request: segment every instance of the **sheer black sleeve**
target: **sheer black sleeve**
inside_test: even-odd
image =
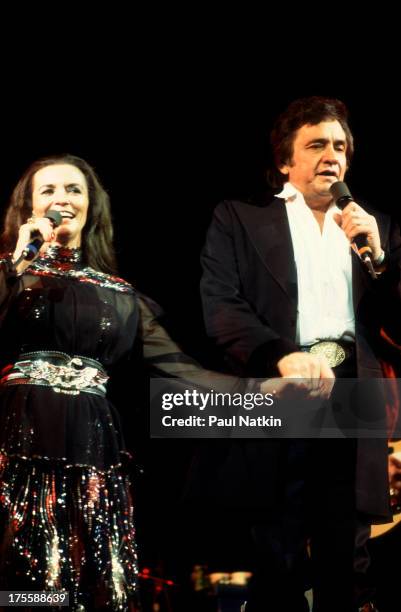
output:
[[[167,378],[179,379],[181,383],[188,384],[192,386],[207,388],[212,388],[217,391],[230,393],[243,392],[253,387],[254,381],[247,381],[239,378],[210,371],[205,369],[195,360],[181,351],[181,350],[158,321],[161,313],[159,307],[147,298],[142,295],[139,299],[140,317],[140,332],[142,337],[144,358],[152,375]]]
[[[10,256],[5,257],[0,255],[0,317],[2,318],[10,300],[15,293],[18,285],[17,280],[18,278],[17,273]]]

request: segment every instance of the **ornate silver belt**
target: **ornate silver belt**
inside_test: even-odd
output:
[[[351,344],[348,346],[335,341],[322,341],[313,345],[302,348],[302,351],[309,352],[312,354],[325,356],[330,367],[336,367],[345,361],[345,359],[351,356]]]
[[[96,360],[80,356],[72,356],[58,351],[42,351],[22,354],[14,364],[6,366],[1,372],[0,385],[7,385],[30,384],[51,387],[55,392],[74,395],[78,395],[82,392],[105,396],[108,377],[101,364]]]

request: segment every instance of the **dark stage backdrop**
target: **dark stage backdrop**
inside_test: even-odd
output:
[[[167,70],[162,74],[148,76],[134,94],[108,87],[107,99],[99,92],[88,96],[78,93],[58,97],[46,92],[2,112],[0,201],[4,209],[15,181],[32,160],[49,153],[67,151],[85,158],[94,165],[111,197],[121,275],[162,305],[166,312],[169,330],[185,349],[206,365],[217,366],[217,361],[204,335],[199,296],[199,255],[214,207],[221,199],[247,196],[265,191],[265,169],[270,160],[268,137],[273,119],[292,99],[306,95],[326,95],[340,98],[348,105],[356,144],[356,152],[348,182],[355,196],[366,200],[378,208],[401,217],[398,184],[400,169],[399,143],[400,129],[397,117],[397,101],[384,86],[373,90],[363,75],[356,74],[351,88],[338,89],[313,83],[299,87],[289,85],[285,77],[272,79],[262,72],[237,79],[234,72],[214,75],[213,79],[205,75]],[[128,438],[136,447],[138,461],[145,466],[145,475],[136,477],[139,535],[143,562],[167,561],[167,571],[173,572],[174,558],[170,541],[166,542],[160,535],[167,532],[192,451],[192,441],[149,440],[143,420],[137,421],[132,407],[139,402],[134,395],[122,408],[127,425]],[[147,403],[141,399],[140,411],[146,415]]]

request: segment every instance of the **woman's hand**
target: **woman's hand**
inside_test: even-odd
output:
[[[268,379],[261,383],[260,391],[264,394],[274,394],[277,399],[327,399],[330,397],[334,384],[336,378],[328,378],[316,380],[312,379],[306,379],[287,377]]]
[[[29,242],[35,238],[35,234],[40,234],[40,235],[45,243],[51,242],[54,238],[54,229],[50,219],[43,217],[33,217],[26,223],[20,226],[17,244],[13,256],[13,261],[16,262]],[[17,272],[21,273],[30,265],[30,261],[26,260],[22,260],[17,267]]]

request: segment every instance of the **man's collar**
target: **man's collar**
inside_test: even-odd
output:
[[[289,182],[286,182],[283,186],[283,187],[282,191],[275,197],[281,198],[287,200],[295,199],[298,195],[302,195],[300,191],[293,185]]]
[[[282,191],[275,196],[283,199],[287,202],[290,201],[301,201],[307,205],[304,198],[303,194],[290,182],[286,182],[283,186]],[[327,211],[328,213],[330,210],[330,213],[341,212],[341,210],[335,205],[334,201],[332,201]]]

